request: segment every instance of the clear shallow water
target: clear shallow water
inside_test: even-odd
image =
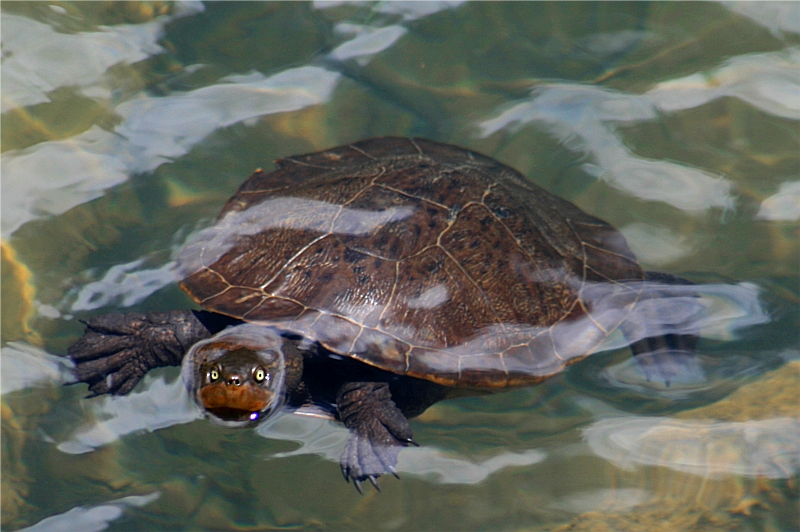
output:
[[[800,30],[796,4],[432,3],[406,4],[197,4],[3,3],[2,11],[2,529],[132,530],[309,528],[313,529],[716,530],[797,530],[800,462],[800,344],[798,337]],[[329,422],[291,415],[257,431],[229,431],[195,418],[174,370],[158,371],[127,398],[83,400],[85,387],[62,387],[69,373],[60,357],[83,330],[79,320],[104,311],[185,308],[189,302],[175,285],[172,261],[187,238],[210,223],[224,201],[256,167],[269,168],[272,160],[378,135],[419,135],[472,148],[511,165],[539,184],[620,228],[646,267],[685,276],[705,286],[699,369],[668,387],[645,381],[624,349],[602,352],[538,387],[440,403],[412,423],[420,448],[401,453],[401,481],[385,479],[382,493],[360,496],[340,479],[336,460],[347,434]]]

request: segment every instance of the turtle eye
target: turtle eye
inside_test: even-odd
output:
[[[260,383],[264,381],[267,377],[266,371],[261,367],[257,367],[254,371],[253,374],[255,382],[260,384]]]
[[[220,372],[217,366],[213,368],[208,371],[208,378],[210,382],[214,382],[218,380],[220,377]]]

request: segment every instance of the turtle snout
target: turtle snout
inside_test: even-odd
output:
[[[253,412],[262,411],[268,407],[271,401],[272,393],[268,390],[243,380],[234,383],[234,378],[228,378],[224,382],[220,381],[201,387],[198,392],[198,397],[203,408],[209,410],[222,408]]]
[[[227,377],[226,382],[229,386],[240,386],[243,384],[244,380],[243,376],[236,374]]]

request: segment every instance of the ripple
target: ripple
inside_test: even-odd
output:
[[[478,124],[480,136],[486,137],[504,128],[513,133],[530,123],[536,122],[546,129],[569,149],[590,154],[594,161],[582,165],[587,172],[630,194],[646,200],[663,202],[687,212],[701,212],[713,208],[733,208],[732,184],[723,176],[684,164],[639,157],[626,147],[616,130],[619,125],[653,121],[657,116],[657,109],[652,99],[646,96],[622,93],[599,87],[569,84],[544,84],[536,87],[525,101],[503,109],[497,115]]]
[[[88,507],[80,506],[63,513],[46,518],[32,526],[20,530],[20,532],[70,532],[78,530],[85,532],[97,532],[107,529],[110,524],[124,515],[126,508],[141,507],[151,503],[158,499],[162,495],[158,490],[147,495],[122,497],[102,504]]]
[[[800,472],[800,420],[789,417],[733,422],[682,420],[632,416],[599,420],[583,430],[583,436],[594,453],[624,469],[630,470],[637,466],[660,466],[678,471],[715,479],[724,475],[759,476],[774,479],[790,478]]]
[[[164,97],[141,96],[115,107],[115,113],[122,118],[122,123],[112,132],[94,126],[86,132],[68,139],[41,143],[26,149],[9,151],[3,154],[3,190],[2,235],[10,235],[26,222],[48,215],[59,215],[76,206],[101,196],[105,189],[122,183],[132,174],[147,172],[186,154],[196,145],[217,129],[265,115],[297,110],[328,101],[341,75],[318,67],[307,66],[287,70],[269,77],[258,74],[225,78],[215,85]]]

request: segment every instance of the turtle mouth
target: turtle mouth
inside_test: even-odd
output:
[[[267,414],[272,402],[272,393],[268,390],[249,383],[238,385],[229,384],[218,382],[203,386],[198,392],[198,402],[207,414],[214,418],[224,422],[245,423],[255,423],[261,421]]]
[[[221,382],[215,382],[202,387],[199,391],[199,398],[202,406],[207,410],[224,408],[237,410],[258,411],[264,410],[270,405],[272,395],[270,391],[250,383],[240,384],[229,384]]]

